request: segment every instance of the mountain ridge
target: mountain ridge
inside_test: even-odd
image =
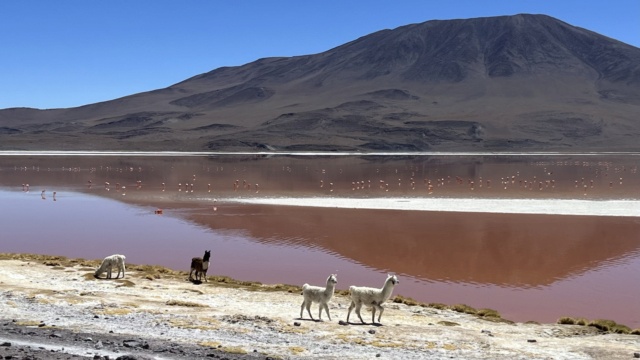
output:
[[[475,19],[435,20],[378,31],[317,54],[288,57],[263,58],[240,66],[218,68],[163,88],[75,108],[46,110],[18,108],[0,110],[0,148],[27,149],[37,145],[55,149],[74,146],[88,146],[92,149],[207,150],[245,150],[269,148],[281,150],[424,150],[603,149],[639,149],[632,138],[640,134],[640,125],[635,114],[640,113],[640,49],[544,15],[519,14]],[[60,138],[73,139],[78,143],[58,143]]]

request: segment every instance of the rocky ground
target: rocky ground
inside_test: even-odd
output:
[[[0,358],[11,359],[165,359],[210,358],[246,359],[335,358],[368,359],[372,358],[403,359],[629,359],[640,356],[640,336],[606,333],[589,326],[523,323],[515,323],[495,317],[481,317],[447,309],[407,305],[410,301],[388,303],[380,324],[346,323],[348,297],[337,293],[330,303],[331,321],[318,322],[299,318],[302,299],[297,288],[285,285],[265,285],[212,276],[209,282],[200,284],[189,282],[185,273],[151,266],[129,266],[125,279],[111,280],[92,278],[96,261],[29,255],[1,254],[0,259]],[[363,311],[364,320],[369,320],[370,312]],[[312,313],[317,316],[317,306],[313,305]]]

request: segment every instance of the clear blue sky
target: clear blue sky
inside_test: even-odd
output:
[[[190,77],[223,66],[241,65],[263,57],[304,55],[318,53],[379,30],[437,19],[454,19],[529,13],[549,15],[573,25],[588,29],[640,48],[640,0],[375,0],[361,1],[329,0],[317,1],[295,0],[272,1],[156,0],[66,0],[60,1],[8,0],[0,2],[0,108],[17,107],[53,108],[77,106],[116,98],[140,92],[166,87]]]

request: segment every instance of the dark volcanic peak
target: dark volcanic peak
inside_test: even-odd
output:
[[[364,37],[329,51],[341,59],[349,58],[348,62],[342,62],[347,69],[366,69],[362,77],[367,78],[396,74],[409,81],[461,81],[469,77],[498,77],[546,72],[551,70],[579,75],[587,74],[612,81],[622,81],[636,83],[640,81],[640,58],[636,48],[581,28],[577,28],[549,16],[521,14],[520,15],[458,20],[432,21],[404,26],[393,30],[384,30]]]
[[[640,49],[544,15],[521,15],[483,18],[429,21],[376,32],[321,53],[301,56],[264,58],[241,66],[219,68],[165,88],[71,109],[36,110],[32,109],[6,109],[0,111],[0,149],[43,148],[185,150],[318,149],[367,150],[547,150],[551,149],[638,150],[637,138],[640,134]],[[59,136],[64,136],[75,141],[61,141]]]
[[[225,88],[239,85],[257,87],[263,84],[284,84],[293,82],[318,87],[334,84],[343,84],[347,81],[364,81],[378,79],[418,82],[458,82],[468,79],[509,77],[516,75],[548,75],[552,73],[633,84],[640,84],[640,53],[637,48],[587,30],[573,26],[545,15],[518,14],[520,15],[454,20],[436,20],[379,31],[319,54],[284,58],[265,58],[242,66],[221,68],[185,81],[175,86],[188,86],[192,83],[213,82]]]

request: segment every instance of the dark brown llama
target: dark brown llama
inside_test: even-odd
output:
[[[196,257],[192,258],[191,265],[191,270],[189,276],[189,280],[192,281],[192,280],[201,281],[202,276],[204,273],[204,277],[205,283],[207,280],[206,276],[210,261],[210,250],[206,250],[203,257]],[[195,270],[195,279],[191,277]]]

